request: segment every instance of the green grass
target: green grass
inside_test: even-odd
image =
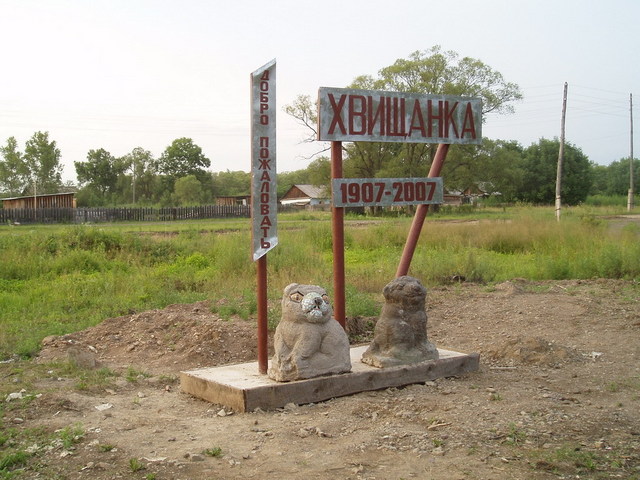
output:
[[[580,445],[572,444],[565,444],[552,450],[543,450],[539,449],[526,452],[526,456],[531,460],[531,465],[535,470],[546,471],[556,475],[560,478],[583,478],[598,479],[621,478],[636,479],[640,478],[635,467],[638,460],[637,450],[632,447],[603,449],[593,450]]]
[[[29,454],[23,451],[18,451],[16,452],[8,453],[0,455],[0,475],[8,472],[13,469],[23,465],[27,462],[30,456]]]
[[[137,383],[139,379],[149,378],[151,375],[143,371],[137,369],[131,366],[129,366],[126,371],[125,378],[128,382],[133,383]]]
[[[131,471],[135,473],[136,472],[146,469],[146,465],[143,464],[139,459],[135,458],[131,458],[129,461],[129,466]]]
[[[250,222],[246,219],[89,226],[0,226],[0,360],[15,354],[28,358],[38,352],[42,338],[81,330],[108,318],[180,303],[211,299],[211,309],[226,320],[256,318],[255,267],[250,254]],[[607,278],[640,279],[640,228],[610,229],[604,216],[621,213],[611,207],[564,208],[561,222],[555,221],[553,209],[519,206],[511,208],[465,208],[428,216],[409,272],[428,286],[437,285],[458,274],[468,281],[491,283],[521,277],[533,280]],[[371,218],[348,215],[345,224],[346,299],[348,316],[372,316],[378,313],[382,301],[381,290],[394,276],[412,218],[406,215]],[[269,325],[273,329],[279,320],[281,291],[291,282],[320,284],[331,293],[333,283],[331,216],[326,212],[306,212],[279,216],[279,245],[268,254]],[[638,286],[633,287],[628,297],[638,298]]]
[[[40,466],[38,461],[39,457],[49,451],[59,449],[72,450],[84,439],[84,428],[79,424],[70,425],[54,432],[49,431],[42,427],[37,428],[15,429],[4,428],[0,421],[0,479],[23,478],[32,478],[32,476],[24,476],[39,471]]]
[[[73,448],[73,446],[80,442],[84,436],[84,430],[82,426],[78,424],[72,426],[68,426],[59,431],[58,434],[64,448],[68,450]]]
[[[220,457],[224,454],[221,447],[215,447],[211,448],[205,449],[203,453],[208,456],[215,457]]]

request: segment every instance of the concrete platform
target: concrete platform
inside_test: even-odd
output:
[[[370,366],[360,361],[362,354],[366,349],[367,345],[351,348],[352,373],[319,377],[283,383],[271,380],[268,376],[259,374],[257,362],[200,369],[182,372],[180,376],[181,390],[201,399],[228,407],[238,412],[254,411],[257,407],[266,410],[280,408],[289,403],[299,404],[312,403],[361,392],[400,386],[468,373],[479,370],[479,354],[466,354],[439,349],[439,360],[382,369]]]

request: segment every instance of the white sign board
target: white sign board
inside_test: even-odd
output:
[[[254,262],[259,259],[278,244],[277,229],[277,194],[276,171],[276,63],[275,59],[251,74],[251,109],[252,173],[252,198],[251,202],[252,220],[252,249]]]
[[[319,91],[318,138],[324,141],[355,141],[460,144],[481,144],[482,102],[480,98],[445,95],[430,95],[414,93],[332,88],[321,87]]]

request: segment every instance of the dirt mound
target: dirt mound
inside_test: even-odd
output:
[[[255,321],[244,321],[240,319],[225,320],[212,313],[208,300],[192,304],[170,305],[165,308],[108,319],[96,326],[69,335],[48,337],[43,340],[43,347],[38,357],[38,362],[61,361],[72,361],[86,368],[94,368],[103,365],[112,368],[135,367],[151,373],[166,374],[175,374],[182,370],[253,361],[257,360],[257,326]],[[347,330],[352,343],[363,343],[371,339],[376,317],[358,317],[347,320]],[[268,347],[271,356],[273,332],[269,332]]]
[[[522,279],[513,279],[515,280],[505,282],[495,285],[495,291],[503,293],[507,295],[513,295],[518,294],[523,292],[523,288],[522,286],[526,281]]]
[[[518,337],[518,338],[502,342],[495,346],[484,351],[487,360],[509,366],[518,365],[558,366],[571,361],[577,361],[583,358],[577,350],[564,346],[555,344],[539,337],[529,338]]]
[[[255,322],[238,320],[226,321],[211,312],[208,301],[184,305],[172,305],[160,310],[155,310],[107,319],[97,326],[79,332],[58,337],[48,337],[43,340],[43,348],[37,360],[43,362],[68,359],[87,367],[106,365],[113,367],[137,366],[152,373],[174,374],[185,369],[251,361],[257,358],[257,335]]]

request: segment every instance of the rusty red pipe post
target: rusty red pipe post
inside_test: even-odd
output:
[[[396,277],[407,275],[420,235],[428,210],[429,205],[422,204],[417,207],[402,255],[396,274]],[[430,177],[436,177],[440,176],[440,172],[449,148],[449,144],[439,144],[428,175]]]
[[[257,303],[258,325],[258,365],[260,374],[266,374],[268,366],[268,319],[267,296],[267,255],[265,254],[257,260],[257,292],[258,296]]]
[[[344,208],[332,206],[332,230],[333,252],[334,302],[334,317],[344,329],[346,324],[345,303],[345,274],[344,251]],[[342,142],[334,140],[331,144],[331,180],[342,178]]]

